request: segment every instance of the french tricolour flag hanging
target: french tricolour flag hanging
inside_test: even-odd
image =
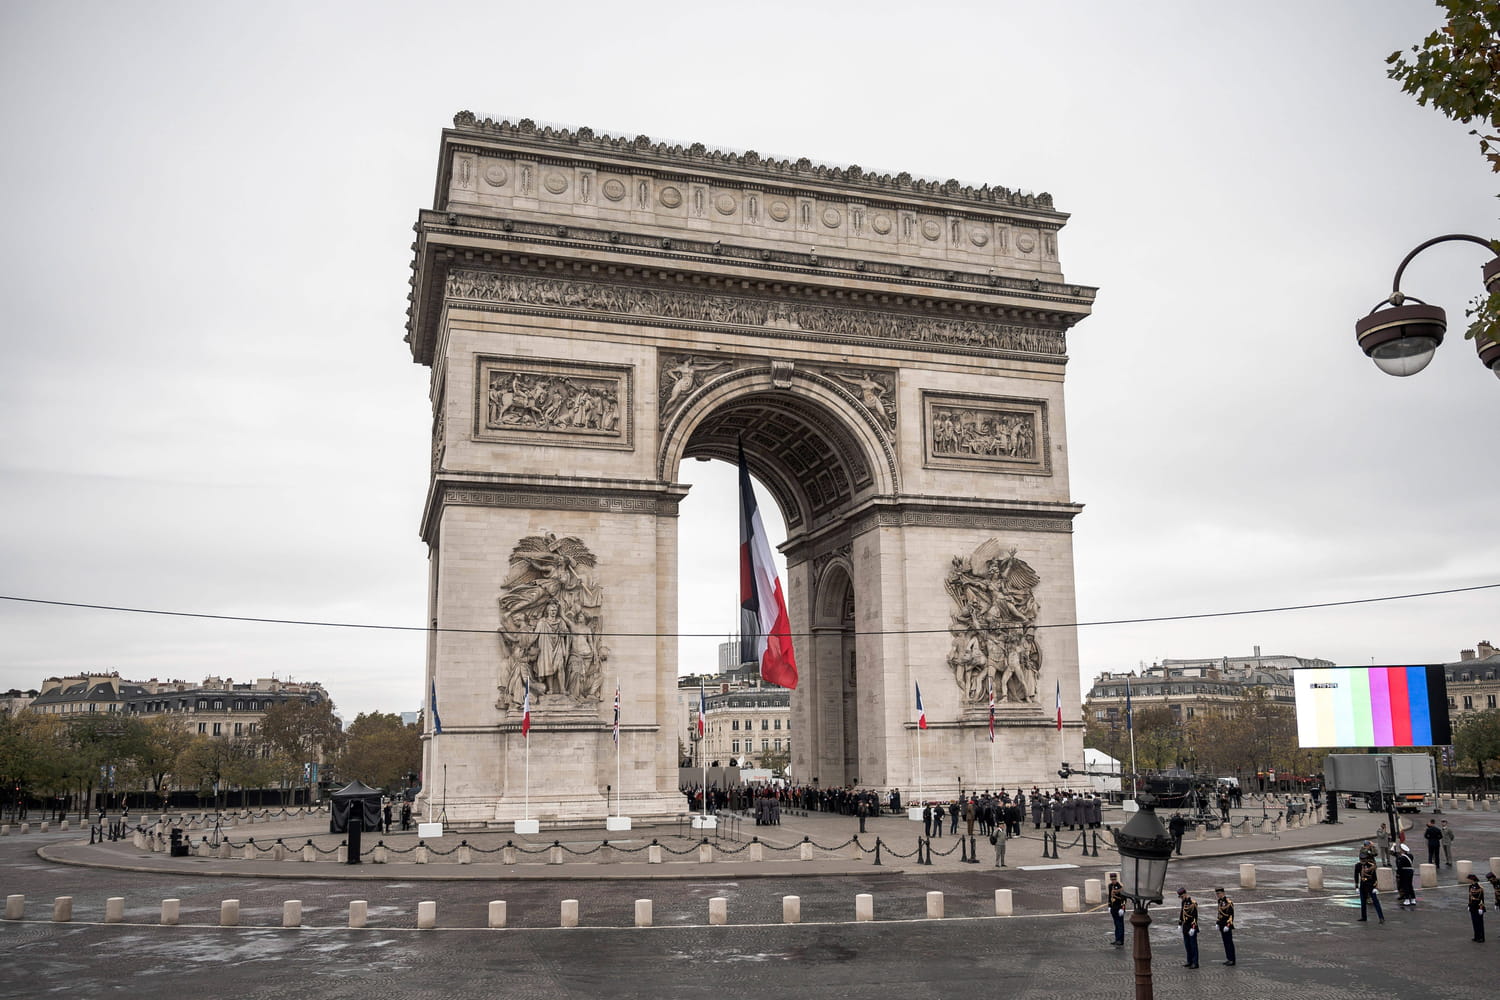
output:
[[[758,664],[762,680],[790,689],[796,689],[798,678],[787,607],[772,557],[772,552],[756,503],[742,443],[738,449],[740,500],[739,511],[741,598],[741,630],[751,659]]]
[[[916,707],[918,715],[918,728],[924,730],[928,727],[920,692],[920,686],[914,682],[916,698]]]
[[[1060,679],[1056,687],[1056,721],[1058,731],[1061,731],[1063,722],[1062,711],[1062,706],[1060,688]]]
[[[614,700],[613,742],[617,745],[619,737],[620,719],[621,696],[619,684],[617,684]]]
[[[989,729],[988,736],[989,741],[993,743],[995,739],[995,702],[993,682],[992,680],[989,691],[988,714]]]
[[[703,687],[700,681],[700,695],[698,716],[697,723],[697,734],[700,740],[705,736],[705,724],[706,706]]]
[[[531,727],[530,700],[529,680],[523,676],[523,684],[522,729],[523,737],[529,738],[529,731]]]

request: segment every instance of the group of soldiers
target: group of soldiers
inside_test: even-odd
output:
[[[1199,906],[1184,886],[1176,890],[1179,902],[1178,926],[1183,938],[1186,955],[1185,968],[1199,969],[1198,933],[1199,929]],[[1220,933],[1225,955],[1224,965],[1232,967],[1237,964],[1233,935],[1234,925],[1234,905],[1222,886],[1214,890],[1216,898],[1215,924]],[[1112,942],[1115,947],[1124,947],[1124,916],[1127,898],[1116,873],[1110,872],[1109,877],[1107,904],[1114,928]]]
[[[1373,908],[1380,923],[1384,924],[1385,920],[1379,896],[1378,885],[1377,849],[1375,844],[1368,840],[1361,846],[1354,876],[1360,903],[1360,922],[1368,921],[1368,909]],[[1397,879],[1398,897],[1402,907],[1416,908],[1417,903],[1415,889],[1415,864],[1409,847],[1404,843],[1397,843],[1391,850]],[[1466,877],[1468,881],[1466,903],[1473,929],[1472,942],[1481,943],[1485,941],[1484,920],[1486,899],[1484,887],[1477,875],[1471,873]],[[1500,907],[1500,879],[1491,871],[1485,876],[1493,890],[1495,904]]]

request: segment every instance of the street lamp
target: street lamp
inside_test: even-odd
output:
[[[1133,957],[1135,965],[1135,1000],[1153,1000],[1148,904],[1162,902],[1168,864],[1172,853],[1172,838],[1155,813],[1155,796],[1142,794],[1136,798],[1140,808],[1114,836],[1121,859],[1121,878],[1124,894],[1136,904],[1130,922],[1133,929]]]
[[[1385,373],[1399,377],[1415,374],[1428,366],[1447,329],[1444,309],[1400,292],[1400,281],[1405,268],[1419,253],[1436,244],[1454,241],[1473,242],[1494,252],[1492,242],[1477,236],[1462,234],[1449,234],[1426,241],[1408,253],[1396,270],[1391,294],[1355,324],[1357,339],[1362,350]],[[1476,347],[1481,363],[1500,378],[1500,343],[1477,335]],[[1500,255],[1483,265],[1482,276],[1486,294],[1500,289]]]

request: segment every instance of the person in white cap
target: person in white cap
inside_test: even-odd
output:
[[[1413,907],[1417,904],[1414,887],[1415,865],[1408,845],[1402,843],[1397,846],[1395,853],[1395,868],[1400,905],[1404,907]]]

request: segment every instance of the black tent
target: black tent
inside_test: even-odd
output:
[[[347,833],[351,816],[360,816],[363,830],[378,831],[381,827],[381,792],[356,780],[331,794],[330,833]]]

